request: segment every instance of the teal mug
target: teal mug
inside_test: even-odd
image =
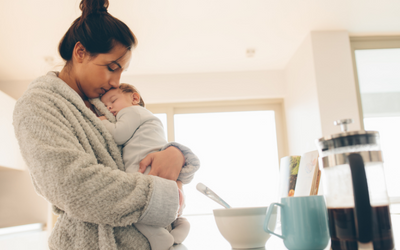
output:
[[[323,196],[305,196],[303,197],[287,197],[281,198],[281,203],[271,203],[267,212],[264,224],[264,231],[283,239],[285,246],[290,250],[321,250],[326,248],[329,242],[330,238],[328,224],[328,218],[326,204]],[[282,235],[277,234],[267,228],[271,217],[274,206],[279,206],[281,209],[281,221]]]

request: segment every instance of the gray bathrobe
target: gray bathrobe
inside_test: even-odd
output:
[[[110,134],[96,115],[86,107],[79,95],[57,76],[57,72],[49,72],[48,74],[33,81],[22,97],[17,101],[14,112],[13,124],[23,157],[29,169],[36,192],[53,204],[53,210],[59,217],[49,239],[49,248],[57,250],[98,250],[123,250],[127,249],[144,250],[150,249],[148,241],[132,224],[138,222],[159,227],[165,227],[175,220],[178,207],[178,192],[176,183],[162,178],[135,173],[125,173],[120,151]],[[176,143],[168,143],[163,149],[172,145],[178,147],[184,154],[186,162],[178,179],[187,184],[199,167],[199,160],[188,148]],[[100,113],[107,112],[100,100],[91,100]],[[115,121],[111,113],[104,113],[109,120]]]

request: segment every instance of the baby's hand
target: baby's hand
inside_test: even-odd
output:
[[[106,120],[107,118],[105,116],[104,116],[97,117],[101,120]]]

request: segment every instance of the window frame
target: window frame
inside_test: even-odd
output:
[[[285,118],[284,113],[283,100],[282,98],[275,99],[264,99],[242,100],[213,101],[203,102],[170,103],[154,104],[146,104],[147,109],[154,113],[167,113],[167,141],[175,141],[174,128],[174,115],[177,114],[205,113],[222,112],[250,111],[271,110],[275,111],[275,122],[277,139],[278,155],[278,159],[280,159],[288,154],[288,149]]]
[[[352,58],[353,66],[353,70],[355,79],[357,96],[357,100],[359,108],[359,114],[361,129],[365,131],[364,122],[363,108],[362,106],[360,88],[359,79],[357,71],[357,66],[355,56],[355,51],[358,50],[383,49],[396,49],[400,48],[400,35],[394,35],[390,36],[358,36],[350,37],[351,54]],[[400,194],[399,196],[389,197],[392,205],[396,205],[396,211],[400,211]]]
[[[358,50],[381,49],[385,49],[400,48],[400,36],[356,36],[350,37],[351,55],[352,57],[353,69],[355,80],[358,108],[359,106],[359,117],[361,129],[364,130],[364,123],[363,118],[364,120],[363,109],[361,99],[359,80],[355,56],[355,51]]]

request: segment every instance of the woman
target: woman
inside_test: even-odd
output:
[[[141,162],[141,166],[152,166],[151,176],[138,173],[125,174],[120,151],[109,133],[94,113],[96,109],[91,103],[99,105],[98,97],[111,88],[117,88],[122,71],[128,68],[131,57],[131,50],[137,43],[133,34],[125,24],[107,13],[108,0],[83,0],[80,4],[82,16],[76,19],[60,42],[59,51],[66,64],[61,72],[50,72],[32,82],[27,90],[17,103],[14,112],[14,127],[21,151],[29,169],[33,183],[37,192],[53,204],[53,210],[59,217],[49,239],[49,249],[139,249],[150,249],[148,242],[144,236],[140,234],[132,224],[139,223],[161,227],[165,227],[175,220],[181,199],[175,180],[179,179],[184,183],[188,183],[199,166],[198,160],[189,149],[176,143],[170,143],[164,146],[162,151],[151,154]],[[104,110],[104,104],[101,105],[96,110]],[[111,113],[103,115],[112,117]]]

